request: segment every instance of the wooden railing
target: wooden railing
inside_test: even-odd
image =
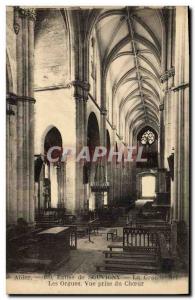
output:
[[[137,251],[142,250],[148,252],[154,252],[158,257],[162,272],[166,272],[171,270],[173,266],[173,260],[171,252],[171,234],[170,225],[162,229],[157,228],[153,227],[146,226],[144,227],[127,227],[123,228],[123,247],[122,245],[123,250],[133,251]]]
[[[171,246],[171,225],[164,222],[156,222],[158,223],[153,222],[153,223],[145,222],[145,223],[141,221],[137,221],[129,224],[125,227],[128,228],[143,229],[145,233],[146,232],[149,231],[147,232],[163,233],[167,244],[168,249],[170,250]]]
[[[143,228],[130,227],[127,227],[123,228],[123,247],[141,247],[144,249],[149,250],[149,248],[155,249],[158,247],[157,238],[157,232],[153,231],[148,228],[147,229]]]

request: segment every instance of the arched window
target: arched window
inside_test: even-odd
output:
[[[141,143],[144,145],[149,144],[149,145],[153,144],[155,140],[155,136],[153,132],[152,131],[148,129],[148,130],[143,133],[141,137]]]
[[[137,167],[148,168],[154,168],[158,166],[158,136],[154,129],[148,126],[146,126],[138,133],[137,138],[137,146],[138,148],[141,147],[143,148],[142,157],[143,158],[147,159],[147,161],[145,162],[139,162],[139,161],[136,163]]]

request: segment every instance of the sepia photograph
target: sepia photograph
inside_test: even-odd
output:
[[[189,295],[190,289],[190,96],[190,8],[186,6],[50,6],[49,0],[46,6],[6,6],[6,113],[6,293],[10,295],[155,295]]]

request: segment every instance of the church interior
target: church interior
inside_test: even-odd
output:
[[[7,6],[6,18],[6,155],[7,272],[31,271],[36,272],[54,272],[61,274],[74,272],[85,273],[174,273],[188,274],[189,266],[189,228],[190,224],[189,203],[190,160],[189,143],[190,136],[189,121],[190,117],[189,86],[189,13],[187,7],[69,7],[19,7]],[[113,156],[111,162],[105,157],[96,161],[84,159],[77,161],[67,157],[62,161],[62,150],[68,148],[74,149],[77,155],[85,146],[93,153],[97,147],[106,147],[108,154],[112,148]],[[142,159],[125,159],[129,146],[133,147],[133,158],[137,157],[138,150],[142,149]],[[57,157],[56,161],[49,161],[47,154],[51,147],[58,147]]]

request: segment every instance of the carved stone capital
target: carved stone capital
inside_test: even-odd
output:
[[[164,109],[164,104],[163,103],[159,105],[159,111],[163,111]]]
[[[167,71],[168,77],[169,78],[176,76],[175,75],[175,68],[174,67],[172,68]]]
[[[170,69],[165,71],[164,74],[161,75],[160,79],[161,83],[165,83],[163,82],[168,81],[169,78],[174,77],[175,73],[175,68],[174,67]]]
[[[36,9],[34,8],[18,7],[19,15],[22,18],[28,18],[32,20],[36,20]]]
[[[72,82],[72,84],[75,88],[74,96],[77,98],[79,98],[83,100],[88,100],[89,91],[90,89],[90,85],[89,83],[85,81],[76,80]]]
[[[107,114],[107,110],[105,109],[101,109],[101,114],[106,116]]]
[[[72,84],[73,86],[81,88],[83,90],[88,92],[90,89],[90,84],[89,83],[85,81],[76,80],[72,82]]]
[[[19,18],[27,18],[31,20],[35,21],[36,17],[36,12],[35,8],[24,8],[17,6],[15,7],[14,8],[14,20],[13,25],[14,31],[16,35],[19,33],[20,29],[20,23]]]
[[[168,74],[166,70],[165,73],[160,76],[160,80],[162,84],[163,83],[168,80]]]

